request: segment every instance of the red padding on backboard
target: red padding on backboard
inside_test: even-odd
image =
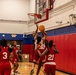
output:
[[[49,19],[49,9],[46,9],[46,18],[41,20],[37,22],[34,23],[37,24],[41,22],[45,21]]]

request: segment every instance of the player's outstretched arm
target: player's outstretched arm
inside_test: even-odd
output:
[[[35,41],[38,35],[38,25],[36,23],[36,29],[33,33],[34,39]]]
[[[42,36],[46,38],[47,37],[47,33],[44,31],[40,32],[42,33]]]
[[[38,33],[38,24],[36,24],[36,31],[34,32]]]
[[[53,47],[54,45],[54,51],[55,53],[59,53],[59,52],[54,42]]]

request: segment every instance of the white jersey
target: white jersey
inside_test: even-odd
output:
[[[43,40],[41,40],[39,49],[45,49],[45,43],[44,45]]]
[[[39,49],[45,49],[45,43],[44,45],[43,40],[41,40],[41,42],[39,44]],[[35,50],[38,48],[37,41],[36,39],[34,43],[35,45]]]

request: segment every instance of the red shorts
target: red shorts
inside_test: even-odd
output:
[[[13,65],[14,63],[15,65],[15,63],[19,61],[17,60],[19,59],[15,58],[11,61]]]
[[[34,53],[33,60],[34,60],[38,61],[40,57],[38,54],[38,51],[36,49]]]
[[[41,57],[39,56],[38,51],[39,50],[35,50],[33,58],[33,60],[40,61],[41,60],[45,60],[45,56]],[[44,50],[40,50],[41,54]]]
[[[56,67],[56,65],[46,64],[44,66],[44,70],[46,74],[50,74],[55,75]]]
[[[0,75],[10,75],[11,73],[11,66],[9,61],[5,62],[0,62]]]
[[[45,60],[45,56],[41,56],[43,57],[40,57],[40,60],[44,61]],[[40,50],[40,53],[43,53],[44,52],[44,48],[43,50]]]

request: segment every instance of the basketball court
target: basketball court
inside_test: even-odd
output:
[[[18,64],[20,65],[19,66],[18,71],[21,73],[19,74],[15,74],[18,75],[30,75],[31,67],[32,67],[32,63],[28,62],[22,62]],[[67,74],[62,72],[56,71],[56,75],[69,75],[71,74]],[[39,75],[44,75],[43,72],[43,66],[40,71]],[[32,75],[36,75],[37,65],[36,65],[34,74]]]

